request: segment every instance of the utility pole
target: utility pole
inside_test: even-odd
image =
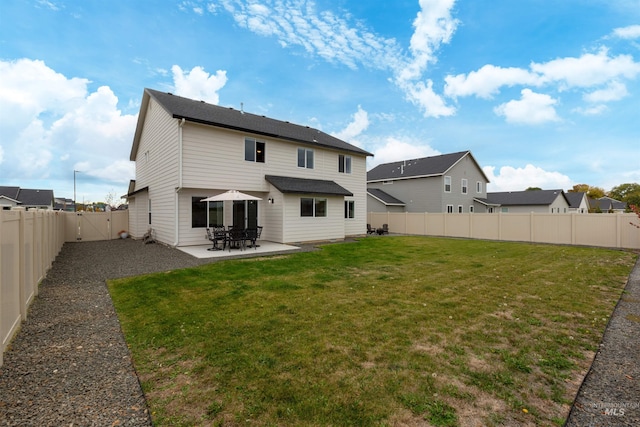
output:
[[[74,197],[73,201],[74,205],[74,212],[77,212],[76,192],[76,174],[79,173],[80,173],[80,171],[74,170]]]

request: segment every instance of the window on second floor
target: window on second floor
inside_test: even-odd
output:
[[[468,180],[466,179],[462,179],[461,182],[461,190],[462,194],[467,194],[468,192]]]
[[[449,176],[445,176],[444,179],[444,192],[450,193],[451,191],[451,177]]]
[[[476,186],[476,193],[482,193],[482,190],[483,186],[481,181],[477,181]]]
[[[265,162],[265,150],[266,146],[265,142],[256,140],[253,138],[245,138],[245,160],[247,161],[263,163]]]
[[[311,149],[302,148],[298,148],[298,167],[312,169],[314,168],[314,151]]]
[[[351,172],[351,156],[343,155],[339,155],[338,168],[338,172],[341,173],[345,173],[350,174]]]

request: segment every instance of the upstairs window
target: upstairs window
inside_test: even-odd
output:
[[[265,142],[259,141],[252,138],[245,138],[245,160],[247,161],[263,163],[265,162]]]
[[[476,186],[476,192],[478,193],[482,193],[482,190],[483,186],[481,181],[477,181]]]
[[[314,152],[312,149],[298,148],[298,167],[312,169],[314,168]]]
[[[351,172],[351,160],[352,162],[351,156],[341,155],[339,155],[338,170],[339,173],[345,173],[350,174]]]
[[[468,192],[468,180],[466,179],[462,179],[461,182],[461,190],[462,194],[467,194]]]
[[[444,192],[449,193],[451,192],[451,177],[449,176],[445,176],[444,179]]]

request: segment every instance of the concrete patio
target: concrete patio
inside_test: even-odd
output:
[[[298,250],[302,248],[296,246],[283,244],[266,241],[257,241],[258,248],[248,247],[242,250],[238,249],[212,250],[207,250],[213,247],[211,243],[204,245],[188,246],[178,247],[179,250],[200,259],[209,258],[229,258],[241,256],[260,256]]]

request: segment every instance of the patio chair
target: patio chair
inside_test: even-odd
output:
[[[376,230],[370,226],[372,225],[368,223],[366,224],[367,226],[367,234],[375,234],[376,232]]]
[[[258,229],[256,228],[251,228],[246,230],[245,238],[245,242],[247,242],[251,243],[247,246],[252,247],[255,249],[257,248],[256,242],[258,237]]]
[[[246,233],[244,229],[238,228],[231,228],[228,232],[227,242],[229,246],[229,252],[233,246],[242,250],[245,248]]]
[[[388,224],[383,224],[382,229],[382,233],[380,234],[389,234],[389,231]]]
[[[207,250],[211,251],[216,250],[224,250],[226,243],[226,233],[224,227],[213,227],[213,229],[207,228],[207,236],[210,241],[212,241],[212,247],[207,249]]]

